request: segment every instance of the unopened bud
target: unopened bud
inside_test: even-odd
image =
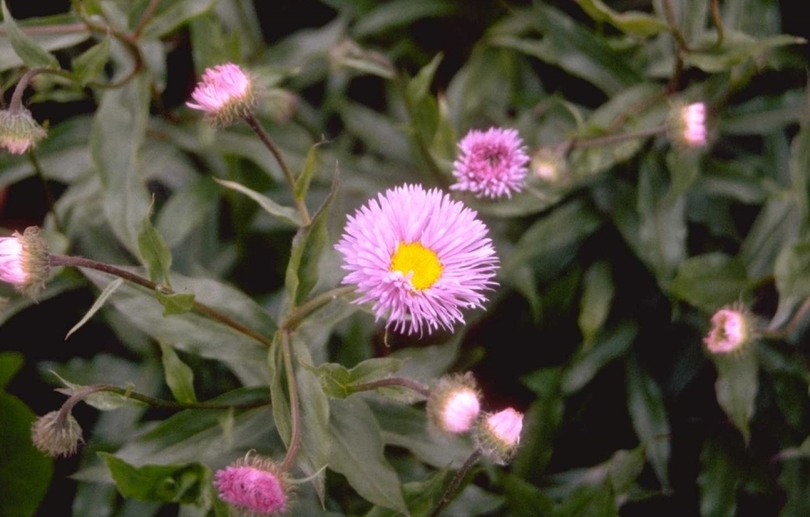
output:
[[[474,378],[469,373],[465,375],[456,375],[440,379],[432,390],[427,402],[427,412],[430,422],[436,427],[446,432],[456,434],[467,432],[471,429],[480,411],[479,395]]]
[[[289,509],[291,486],[285,474],[274,460],[249,453],[244,459],[238,460],[227,467],[216,472],[214,484],[218,490],[219,498],[230,505],[241,514],[253,516],[275,516],[285,513]]]
[[[17,231],[12,236],[0,238],[0,280],[13,284],[19,291],[34,297],[43,287],[49,273],[49,261],[47,245],[39,235],[39,229],[35,227],[28,227],[21,236]]]
[[[223,127],[232,124],[235,120],[248,114],[253,107],[254,101],[254,91],[252,78],[233,62],[206,69],[201,79],[191,95],[195,102],[187,102],[186,105],[191,108],[200,110],[205,112],[205,119],[214,126]]]
[[[478,449],[495,463],[505,465],[513,458],[519,444],[523,423],[523,414],[511,408],[495,413],[486,414],[477,424],[473,433],[473,437]]]
[[[15,109],[0,110],[0,147],[5,147],[11,154],[23,154],[30,148],[36,147],[37,143],[46,136],[47,132],[33,119],[29,110],[20,107]]]
[[[32,426],[32,441],[36,448],[45,454],[54,457],[72,455],[76,453],[79,443],[83,443],[82,430],[79,424],[69,411],[52,411],[37,419]]]

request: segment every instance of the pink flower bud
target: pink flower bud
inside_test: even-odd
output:
[[[749,319],[744,311],[730,308],[724,308],[715,313],[711,319],[712,327],[704,341],[709,351],[716,354],[725,354],[741,350],[744,345],[748,342],[751,336]]]
[[[191,95],[195,102],[186,102],[187,107],[204,111],[206,120],[214,125],[221,126],[226,126],[232,123],[235,118],[243,116],[251,110],[254,100],[253,87],[251,78],[238,66],[232,63],[228,63],[207,69]]]
[[[511,408],[499,412],[487,414],[480,420],[475,429],[473,435],[474,440],[481,453],[497,464],[506,464],[511,460],[517,450],[523,425],[523,414]]]
[[[700,147],[705,145],[707,133],[705,124],[706,120],[706,111],[704,103],[694,103],[682,108],[681,115],[683,126],[683,141],[688,145],[694,147]]]
[[[17,232],[8,237],[0,237],[0,280],[12,284],[20,291],[33,296],[43,287],[49,271],[47,246],[38,234],[38,228],[29,226],[22,235]]]
[[[35,447],[46,455],[54,457],[72,455],[76,453],[79,443],[83,443],[82,430],[78,423],[69,411],[53,411],[37,419],[32,426],[32,441]]]
[[[224,469],[218,470],[215,474],[214,484],[218,490],[220,499],[247,515],[268,516],[280,515],[288,510],[289,504],[290,485],[285,475],[273,460],[249,453],[246,457],[235,462]]]
[[[40,140],[46,136],[46,132],[33,118],[28,110],[23,108],[0,110],[0,147],[5,147],[11,154],[23,154],[30,148],[35,147]]]
[[[446,432],[456,434],[467,432],[471,429],[480,411],[479,396],[474,379],[470,373],[463,375],[458,375],[442,378],[433,388],[427,402],[427,412],[431,423],[438,428]]]

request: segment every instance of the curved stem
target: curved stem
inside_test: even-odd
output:
[[[152,18],[157,7],[161,0],[151,0],[140,20],[137,26],[132,33],[132,38],[137,39],[140,35],[146,25]]]
[[[126,270],[104,263],[82,257],[50,254],[49,259],[49,264],[54,267],[59,266],[65,266],[92,269],[116,276],[147,289],[169,295],[176,294],[172,290]],[[272,346],[272,341],[264,336],[234,320],[228,316],[209,306],[195,300],[192,306],[194,310],[211,318],[229,327],[238,332],[251,338],[268,347]]]
[[[449,503],[462,480],[478,459],[480,458],[481,454],[480,450],[476,449],[467,459],[465,462],[457,472],[449,484],[443,495],[430,514],[429,517],[437,517],[446,505]]]
[[[282,328],[291,332],[295,330],[307,316],[322,306],[338,297],[351,293],[355,290],[355,286],[345,286],[332,289],[317,296],[306,302],[292,311],[285,319]]]
[[[351,388],[352,392],[365,391],[371,391],[382,387],[401,386],[412,390],[427,398],[430,396],[430,389],[425,385],[414,380],[405,378],[395,377],[390,377],[373,381],[365,383],[352,385]]]
[[[210,403],[203,402],[199,403],[188,403],[159,399],[152,397],[123,388],[111,385],[93,385],[85,388],[72,395],[63,405],[63,408],[68,405],[68,412],[80,400],[91,394],[98,392],[108,392],[113,393],[145,403],[153,407],[171,409],[206,409],[213,410],[236,409],[249,409],[261,407],[269,405],[271,401],[267,400],[258,402],[241,404],[232,404]]]
[[[248,112],[244,117],[245,120],[272,154],[282,170],[283,174],[289,185],[298,210],[301,216],[302,220],[304,226],[310,224],[311,220],[307,209],[303,199],[296,195],[295,190],[295,179],[288,167],[280,151],[267,132],[266,132],[252,112]]]
[[[281,470],[286,472],[290,470],[297,454],[300,444],[301,439],[300,422],[300,410],[298,398],[296,379],[292,363],[292,354],[289,341],[289,332],[285,330],[281,330],[281,344],[285,370],[287,378],[290,401],[291,413],[291,433],[290,442],[285,456],[281,464]]]

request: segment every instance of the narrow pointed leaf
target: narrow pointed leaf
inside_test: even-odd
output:
[[[97,311],[101,309],[111,294],[123,284],[124,280],[120,278],[117,278],[106,286],[102,292],[88,311],[80,321],[69,330],[65,337],[65,341],[75,332],[81,328]]]
[[[246,195],[258,203],[260,207],[271,215],[295,226],[301,226],[302,222],[298,213],[295,209],[277,204],[275,201],[238,183],[214,178],[216,182],[225,187],[237,191]]]
[[[185,403],[195,403],[197,400],[193,384],[194,376],[193,372],[180,358],[171,346],[164,342],[160,342],[162,354],[162,361],[166,382],[177,401]]]
[[[1,2],[4,25],[9,42],[16,53],[28,68],[35,68],[42,67],[59,69],[59,64],[55,57],[47,51],[41,47],[22,31],[12,17],[9,11],[5,0]]]

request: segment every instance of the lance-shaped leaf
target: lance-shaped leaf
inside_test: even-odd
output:
[[[152,203],[146,216],[142,222],[140,231],[138,235],[138,244],[140,255],[149,272],[149,277],[153,282],[171,287],[169,280],[170,269],[172,262],[172,256],[163,238],[151,223],[151,213],[154,202],[154,197]]]
[[[305,199],[307,193],[312,179],[319,165],[320,158],[319,147],[324,144],[322,141],[311,146],[309,150],[301,173],[295,182],[294,197],[298,199]]]
[[[628,35],[644,38],[670,31],[669,25],[665,21],[643,12],[633,11],[618,13],[606,5],[600,0],[577,0],[577,2],[584,11],[596,21],[601,22],[607,22]]]
[[[187,403],[194,403],[197,401],[193,384],[194,376],[193,371],[180,358],[171,346],[161,341],[162,361],[166,382],[177,401]]]
[[[664,488],[669,486],[668,468],[670,455],[670,429],[661,391],[655,381],[641,369],[636,358],[632,355],[627,364],[627,378],[626,383],[628,403],[628,407],[634,428],[646,451],[646,455]]]
[[[74,59],[71,65],[73,72],[82,86],[86,86],[96,78],[101,73],[109,58],[110,46],[109,36],[90,48]]]
[[[258,203],[260,207],[271,215],[295,226],[300,226],[302,222],[299,214],[295,209],[280,205],[269,198],[238,183],[214,178],[215,181],[224,187],[237,191],[246,195]]]
[[[610,310],[614,293],[614,287],[609,264],[605,262],[600,262],[595,264],[589,269],[584,278],[584,288],[580,304],[580,311],[578,319],[578,324],[586,343],[590,343],[594,338],[606,320]]]
[[[670,290],[674,295],[707,312],[713,312],[726,305],[745,298],[750,288],[745,267],[742,261],[735,257],[730,257],[721,253],[712,253],[688,258],[679,265],[675,277],[669,285]]]
[[[69,330],[65,337],[65,341],[74,333],[82,327],[97,311],[101,309],[108,298],[115,290],[123,284],[124,280],[119,278],[107,285],[91,307],[78,323]]]
[[[314,216],[310,224],[300,228],[293,239],[291,254],[286,272],[285,283],[286,292],[291,306],[295,307],[305,301],[317,282],[319,265],[322,254],[328,244],[329,238],[327,226],[331,206],[339,185],[339,178],[336,170],[331,189],[319,210]]]
[[[750,438],[749,422],[754,412],[755,401],[758,389],[758,375],[759,365],[756,355],[747,350],[742,353],[725,357],[717,356],[715,362],[718,372],[718,376],[715,387],[718,403],[733,423],[742,434],[746,444]]]
[[[738,475],[739,467],[725,447],[723,443],[715,439],[709,439],[704,444],[700,457],[701,471],[697,481],[700,488],[700,514],[704,517],[731,517],[735,515],[736,505],[736,490],[740,480]]]
[[[636,323],[624,322],[616,327],[601,333],[594,341],[593,345],[581,351],[572,359],[570,364],[564,370],[561,381],[561,389],[564,394],[570,394],[576,392],[590,382],[600,369],[610,362],[625,354],[630,347],[637,334],[638,329]]]
[[[5,0],[1,2],[4,25],[9,42],[16,53],[28,68],[35,68],[42,67],[59,69],[59,64],[55,57],[37,44],[34,40],[25,34],[18,26],[8,9]]]
[[[147,465],[135,467],[109,453],[99,452],[98,454],[105,462],[119,490],[124,497],[145,501],[175,502],[189,504],[201,504],[208,500],[208,492],[211,488],[211,472],[207,467],[199,463],[191,463],[183,465]]]
[[[157,39],[168,34],[193,19],[210,11],[216,3],[216,0],[172,0],[159,3],[154,15],[144,27],[141,36],[145,39]]]
[[[312,370],[319,376],[325,393],[331,397],[340,398],[345,398],[358,391],[357,386],[374,381],[386,378],[396,372],[405,364],[405,360],[392,357],[385,358],[373,358],[362,362],[350,369],[336,363],[325,363]],[[385,388],[376,388],[381,392],[385,393]]]

